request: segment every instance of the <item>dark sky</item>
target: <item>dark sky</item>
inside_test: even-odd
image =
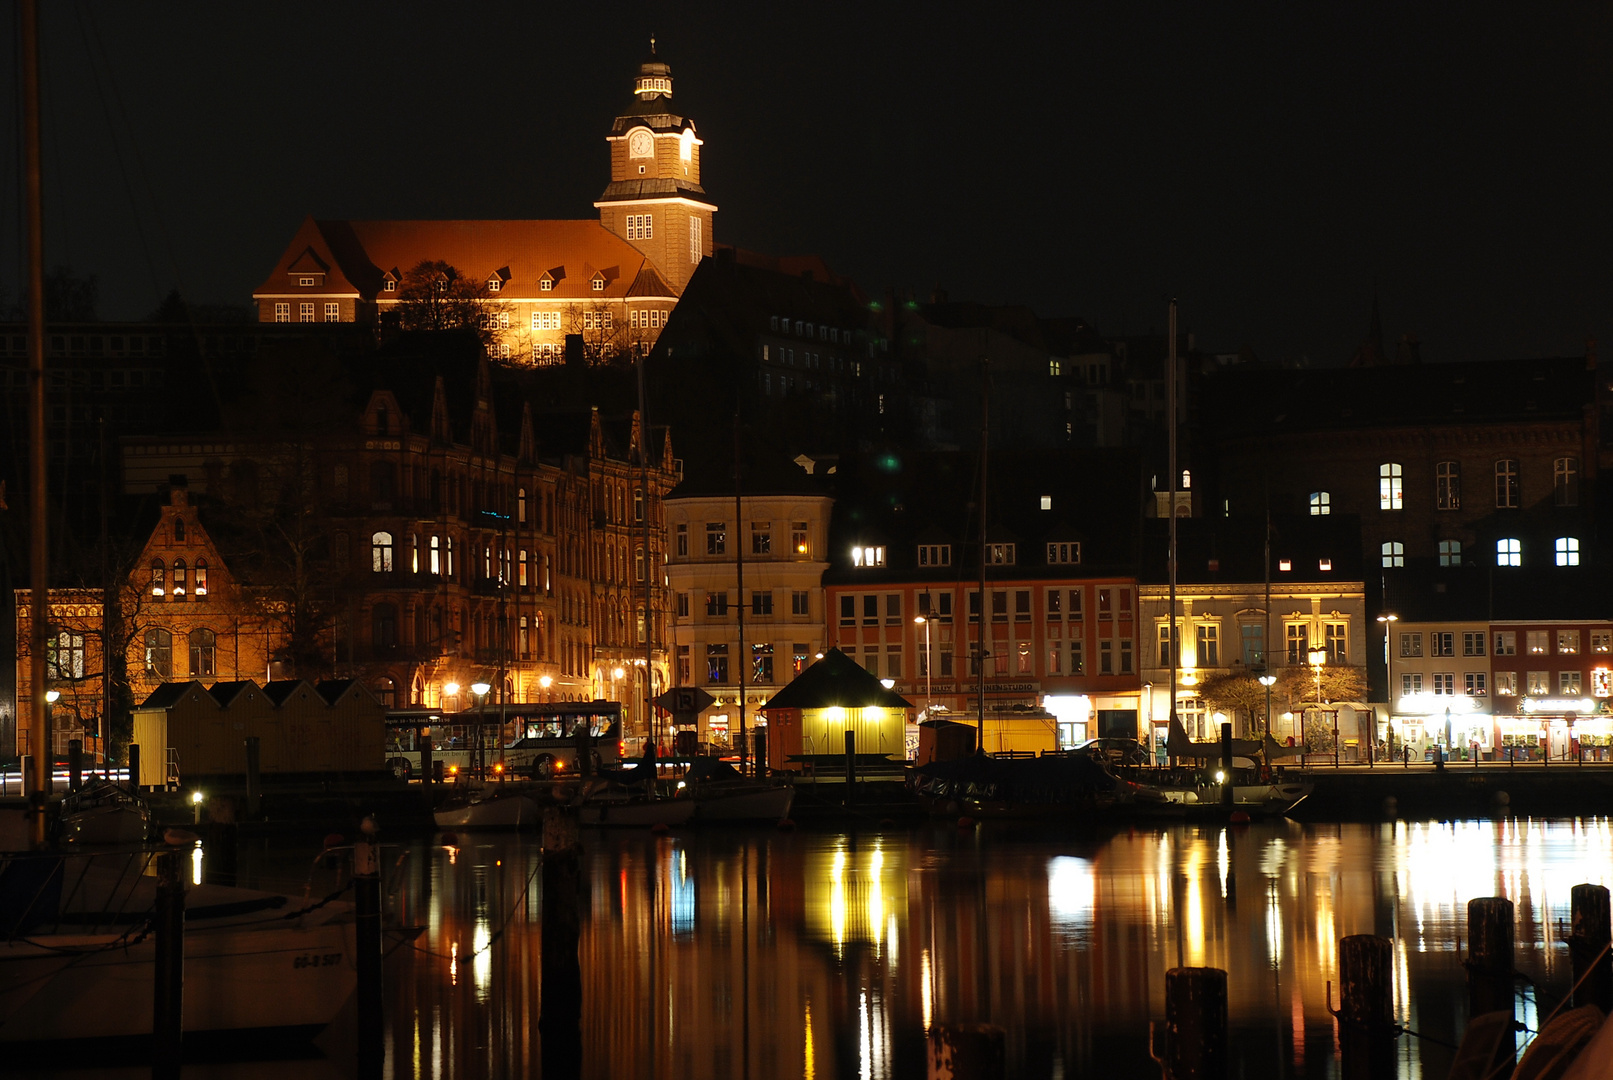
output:
[[[48,258],[100,276],[103,317],[143,316],[174,283],[194,301],[245,303],[303,217],[588,217],[607,178],[604,139],[654,31],[676,78],[674,101],[705,139],[704,182],[718,205],[717,239],[773,253],[817,252],[867,287],[1028,304],[1046,315],[1083,315],[1106,334],[1159,330],[1170,293],[1205,347],[1341,364],[1365,336],[1375,281],[1387,338],[1416,333],[1427,359],[1491,359],[1572,352],[1609,331],[1611,22],[1608,5],[1369,3],[749,4],[122,3],[55,0],[45,9]],[[5,110],[0,286],[13,298],[19,276],[15,107]]]

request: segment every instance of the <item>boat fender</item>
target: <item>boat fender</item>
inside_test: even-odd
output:
[[[777,827],[779,831],[787,832],[795,830],[795,823],[792,819],[784,818],[778,822]]]
[[[972,817],[965,815],[958,818],[957,826],[960,830],[973,829],[976,825],[976,821]]]
[[[165,844],[175,847],[193,846],[202,839],[199,835],[188,830],[173,828],[166,828],[163,834],[163,840]]]
[[[1246,811],[1240,810],[1236,810],[1230,816],[1230,822],[1233,824],[1245,825],[1250,823],[1251,819],[1250,815]]]
[[[323,841],[323,847],[327,850],[342,846],[346,843],[346,837],[342,834],[333,832],[327,835]]]
[[[441,841],[443,846],[450,847],[458,847],[458,841],[457,834],[450,832],[442,833]]]
[[[651,826],[650,830],[653,834],[660,835],[665,835],[671,832],[670,826],[663,822],[658,822]]]

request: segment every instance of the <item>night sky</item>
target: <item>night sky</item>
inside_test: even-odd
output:
[[[1388,342],[1414,332],[1430,361],[1569,354],[1609,331],[1612,11],[1605,5],[1071,3],[1035,4],[245,4],[57,1],[43,11],[48,261],[99,275],[103,318],[143,317],[175,283],[195,302],[246,303],[303,217],[590,218],[607,177],[604,137],[654,32],[675,76],[675,106],[698,125],[719,241],[776,254],[816,252],[867,288],[1026,304],[1047,315],[1083,315],[1105,334],[1159,331],[1170,293],[1203,347],[1323,365],[1343,364],[1366,335],[1375,281]],[[0,286],[13,303],[20,274],[15,87],[6,79]]]

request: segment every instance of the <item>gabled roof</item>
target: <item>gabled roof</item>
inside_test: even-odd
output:
[[[215,683],[208,691],[215,701],[222,707],[227,707],[240,695],[244,692],[257,689],[255,684],[248,680]]]
[[[306,685],[305,680],[276,680],[265,684],[262,689],[265,696],[277,707],[282,706],[296,691],[300,687]]]
[[[316,691],[329,705],[333,705],[350,691],[354,686],[359,685],[357,680],[348,679],[321,680],[315,687]]]
[[[832,707],[852,708],[877,707],[899,709],[913,709],[914,705],[900,695],[884,687],[876,677],[836,648],[830,648],[825,655],[760,707],[762,711],[777,709],[818,709]]]
[[[192,680],[187,682],[170,682],[159,685],[138,708],[145,709],[168,709],[177,704],[193,688],[206,693],[205,689],[198,681]]]

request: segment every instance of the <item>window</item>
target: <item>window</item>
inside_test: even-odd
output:
[[[47,677],[50,681],[79,680],[85,678],[85,659],[84,638],[82,634],[64,630],[47,639]]]
[[[340,303],[326,303],[324,307],[324,321],[328,323],[340,322],[341,318]]]
[[[1421,693],[1423,677],[1421,673],[1403,673],[1401,677],[1402,681],[1402,695],[1407,696]]]
[[[1347,623],[1329,622],[1325,628],[1328,663],[1339,665],[1348,664],[1348,650]]]
[[[1030,622],[1031,610],[1030,599],[1031,595],[1030,590],[1016,590],[1014,594],[1014,622]]]
[[[751,554],[756,555],[769,555],[771,551],[771,524],[767,522],[752,522],[750,527],[751,539]]]
[[[383,285],[383,291],[388,292],[395,292],[397,284],[396,279],[388,278]]]
[[[647,240],[653,238],[653,218],[651,214],[630,214],[626,216],[627,228],[627,240]]]
[[[1494,681],[1495,691],[1498,696],[1516,696],[1517,690],[1517,681],[1516,672],[1494,672]]]
[[[1549,641],[1548,632],[1543,630],[1532,630],[1526,632],[1526,648],[1529,655],[1543,655],[1549,653]]]
[[[724,555],[726,551],[726,522],[707,522],[706,527],[706,555]]]
[[[633,494],[633,519],[635,523],[641,523],[645,520],[644,516],[645,508],[644,492],[642,488],[635,488]]]
[[[1286,643],[1286,663],[1293,665],[1302,665],[1308,663],[1308,630],[1306,625],[1301,623],[1294,623],[1285,625]]]
[[[902,622],[902,599],[900,594],[887,594],[885,598],[885,624],[892,626],[899,626]]]
[[[681,591],[676,594],[676,616],[679,618],[688,618],[690,615],[690,606],[689,593]]]
[[[208,567],[206,561],[202,559],[198,559],[194,568],[194,594],[199,601],[208,595]]]
[[[887,644],[885,652],[885,677],[893,679],[903,678],[902,648],[901,644]]]
[[[1197,662],[1199,667],[1216,667],[1220,666],[1219,651],[1219,625],[1208,623],[1201,623],[1196,626]]]
[[[1558,630],[1556,637],[1556,650],[1558,654],[1575,655],[1579,653],[1580,634],[1578,630]]]
[[[1441,461],[1436,464],[1436,510],[1460,510],[1460,464],[1455,461]]]
[[[1052,377],[1057,377],[1061,375],[1061,362],[1059,358],[1049,358],[1049,375]]]
[[[774,678],[773,659],[774,646],[770,644],[752,644],[751,682],[756,683],[772,683]]]
[[[756,616],[771,616],[773,611],[773,595],[771,590],[753,590],[751,600],[751,613]]]
[[[728,679],[728,644],[706,644],[707,683],[726,683]]]
[[[1073,675],[1084,675],[1084,643],[1078,640],[1069,642],[1069,673]]]
[[[1580,541],[1574,537],[1560,537],[1555,540],[1555,558],[1557,566],[1576,566],[1580,564]]]
[[[810,592],[805,590],[794,590],[791,596],[791,615],[796,616],[810,616]]]
[[[806,669],[809,652],[808,643],[794,643],[792,647],[792,667],[795,674],[799,675]]]
[[[791,547],[793,552],[798,555],[806,555],[810,554],[808,536],[808,522],[792,522],[791,531]]]
[[[1072,623],[1081,621],[1083,617],[1083,604],[1084,590],[1079,588],[1069,590],[1068,599],[1068,618]]]
[[[299,304],[299,312],[300,322],[305,323],[314,323],[315,305],[313,302],[304,302]]]
[[[1319,491],[1309,494],[1309,507],[1311,516],[1321,516],[1330,515],[1331,509],[1331,497],[1328,491]]]
[[[691,217],[689,221],[689,249],[691,262],[698,263],[701,259],[703,254],[702,223],[701,219],[697,217]]]
[[[1533,695],[1544,695],[1551,693],[1549,672],[1543,671],[1529,671],[1527,675],[1527,693]]]
[[[1247,623],[1240,626],[1242,648],[1241,657],[1243,664],[1251,668],[1262,668],[1265,662],[1263,645],[1264,625]]]
[[[690,649],[690,645],[678,645],[677,650],[677,675],[680,685],[688,685],[692,680]]]
[[[1422,644],[1423,640],[1421,632],[1404,632],[1399,635],[1400,641],[1399,656],[1403,658],[1421,657],[1423,653]]]
[[[862,664],[869,673],[877,678],[880,674],[879,661],[880,651],[878,646],[874,645],[864,649],[863,653]],[[850,650],[847,655],[851,655]]]
[[[1386,463],[1380,466],[1380,509],[1397,511],[1403,509],[1403,469],[1400,463]]]
[[[679,557],[688,557],[688,525],[681,523],[676,526],[675,535],[675,554]]]
[[[870,568],[883,567],[885,563],[885,548],[881,546],[868,546],[864,547],[852,547],[852,561],[854,566]]]
[[[1578,484],[1579,460],[1574,457],[1562,457],[1554,459],[1553,472],[1553,485],[1554,505],[1561,507],[1570,507],[1578,505]]]
[[[184,559],[176,559],[173,564],[171,593],[173,599],[182,601],[186,598],[188,575],[187,566]]]
[[[1511,631],[1495,632],[1494,639],[1494,655],[1499,656],[1516,655],[1516,631]]]
[[[1463,632],[1463,656],[1485,656],[1485,641],[1486,635],[1483,631]]]
[[[1007,622],[1008,616],[1008,597],[1007,590],[991,590],[991,616],[993,622]]]
[[[1461,566],[1462,543],[1456,540],[1440,540],[1438,544],[1439,566]]]
[[[546,276],[540,280],[539,285],[540,291],[545,292],[552,291],[554,284],[554,280],[550,277]]]
[[[434,575],[440,574],[441,570],[440,561],[440,538],[434,535],[429,538],[429,572]]]
[[[160,597],[166,594],[166,565],[160,560],[153,560],[151,566],[151,595]]]
[[[391,533],[383,531],[378,531],[372,535],[372,571],[377,573],[393,571],[393,537]]]
[[[1520,495],[1518,473],[1518,462],[1514,459],[1501,459],[1496,461],[1494,468],[1495,484],[1495,504],[1497,508],[1516,509],[1520,504]]]
[[[1582,674],[1578,671],[1560,671],[1558,675],[1558,689],[1560,694],[1565,697],[1579,697],[1582,692]]]
[[[1482,697],[1487,695],[1486,684],[1486,672],[1466,672],[1464,676],[1464,691],[1470,697]]]
[[[856,626],[856,597],[843,594],[840,598],[840,626]]]
[[[592,290],[597,292],[605,290],[606,283],[604,277],[596,276],[591,281],[591,286]],[[589,328],[588,323],[587,316],[591,314],[596,315],[599,313],[593,313],[585,312],[585,329]]]
[[[1590,652],[1595,653],[1607,653],[1613,650],[1613,631],[1599,630],[1594,630],[1589,633],[1590,643]]]
[[[918,545],[918,565],[922,567],[943,566],[951,566],[950,555],[950,545],[932,544],[930,545]]]
[[[1401,541],[1388,541],[1381,544],[1381,556],[1382,566],[1386,568],[1401,567],[1405,566],[1404,545]]]
[[[708,617],[726,618],[728,606],[728,595],[725,589],[716,591],[707,591],[706,596],[706,613]]]
[[[1497,565],[1503,567],[1516,567],[1521,566],[1521,549],[1520,540],[1513,538],[1504,538],[1497,541]]]
[[[155,628],[147,631],[145,635],[145,671],[162,679],[170,678],[172,674],[172,634],[165,629]]]
[[[290,323],[290,306],[289,302],[277,302],[274,306],[274,321],[277,323]]]
[[[1012,565],[1016,563],[1015,552],[1016,545],[1012,543],[988,543],[987,548],[987,560],[989,564],[998,565]]]
[[[216,671],[216,633],[210,629],[200,628],[190,632],[188,637],[190,668],[190,673],[193,677],[214,675]]]
[[[1169,623],[1161,621],[1157,626],[1157,666],[1167,667],[1172,665],[1172,639],[1179,630],[1179,626],[1173,628]],[[1180,656],[1179,651],[1176,655],[1175,663],[1180,666]]]
[[[1104,640],[1099,642],[1099,675],[1113,675],[1112,641]]]
[[[1431,655],[1437,657],[1446,657],[1454,655],[1454,632],[1433,632],[1429,634],[1430,641]]]
[[[1051,565],[1066,565],[1079,564],[1081,560],[1081,546],[1079,542],[1049,542],[1047,546],[1047,562]]]
[[[531,330],[557,330],[561,329],[560,312],[556,311],[532,312],[531,319]]]
[[[1433,694],[1444,696],[1454,695],[1454,673],[1433,673]]]

